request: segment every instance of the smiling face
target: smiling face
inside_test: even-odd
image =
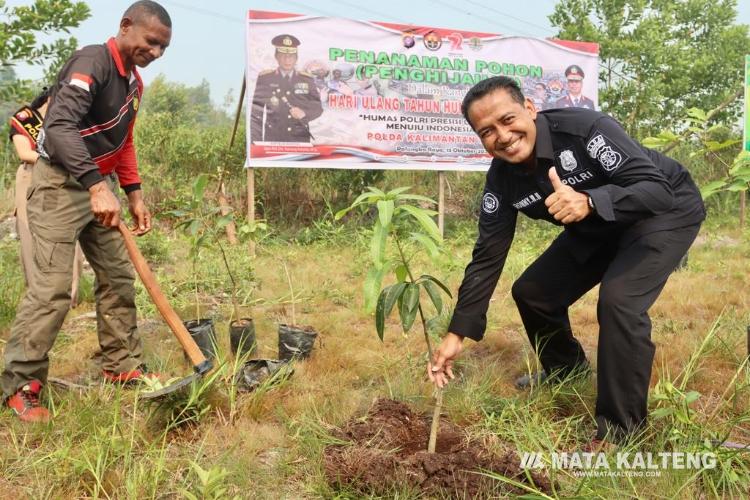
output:
[[[138,22],[126,17],[121,20],[120,27],[116,40],[125,69],[129,72],[134,66],[145,67],[154,60],[162,56],[171,41],[171,28],[164,26],[156,15],[143,16]]]
[[[487,152],[492,156],[510,163],[533,165],[536,136],[536,126],[535,121],[537,113],[533,102],[527,98],[522,104],[513,99],[508,91],[501,89],[497,89],[474,101],[468,109],[468,118]]]

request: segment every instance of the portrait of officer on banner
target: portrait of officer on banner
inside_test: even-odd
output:
[[[298,48],[301,44],[300,40],[289,34],[280,34],[272,39],[271,43],[275,49],[275,58],[278,64],[276,68],[263,71],[259,74],[252,100],[251,117],[251,139],[253,143],[264,142],[285,142],[310,143],[315,139],[310,132],[310,122],[320,116],[323,111],[317,86],[313,75],[296,69],[298,58]]]
[[[577,107],[595,110],[594,102],[589,98],[582,95],[583,81],[585,75],[580,66],[574,64],[567,67],[564,74],[567,82],[567,95],[557,100],[554,106],[558,108]]]

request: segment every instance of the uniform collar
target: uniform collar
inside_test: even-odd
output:
[[[111,37],[106,44],[109,51],[114,61],[119,74],[124,78],[128,78],[132,83],[133,77],[137,80],[139,88],[142,87],[142,80],[137,70],[134,66],[130,76],[125,69],[121,56],[114,37]]]
[[[124,67],[121,56],[114,37],[111,37],[107,42],[107,46],[114,61],[116,66],[119,73],[122,77],[128,77],[128,74]]]
[[[537,162],[541,159],[553,160],[554,156],[551,139],[549,122],[546,116],[542,113],[538,113],[536,119],[536,131],[535,154]]]

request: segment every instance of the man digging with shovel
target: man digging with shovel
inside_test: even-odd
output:
[[[114,193],[116,176],[128,199],[129,210],[136,224],[135,235],[143,235],[151,229],[151,216],[144,202],[133,143],[133,127],[144,87],[135,66],[144,67],[163,55],[171,39],[171,20],[165,9],[154,1],[142,0],[131,5],[122,17],[117,35],[101,45],[87,46],[77,51],[64,66],[53,89],[50,108],[38,141],[39,158],[33,170],[33,178],[27,194],[29,221],[33,243],[33,264],[28,288],[18,307],[10,338],[5,348],[2,381],[5,402],[22,421],[48,421],[50,416],[47,409],[40,405],[39,395],[48,373],[49,353],[69,307],[72,263],[75,241],[79,242],[96,275],[97,330],[102,354],[103,378],[110,383],[128,383],[144,377],[141,340],[137,331],[133,269],[120,234],[120,203]]]

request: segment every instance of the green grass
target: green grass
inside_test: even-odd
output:
[[[330,431],[350,418],[364,414],[375,397],[389,397],[407,401],[417,409],[430,412],[433,392],[424,375],[423,339],[417,334],[403,336],[395,318],[388,319],[383,344],[376,337],[373,318],[362,311],[362,283],[367,262],[367,233],[320,223],[291,242],[278,236],[267,239],[253,258],[242,245],[227,250],[243,284],[242,313],[255,319],[259,357],[276,358],[277,324],[289,320],[292,303],[282,263],[287,261],[294,285],[297,323],[315,325],[321,338],[310,360],[296,364],[293,377],[250,394],[236,393],[231,381],[238,364],[228,356],[229,284],[217,252],[202,252],[198,264],[200,315],[215,318],[221,367],[211,385],[194,389],[191,412],[179,414],[183,400],[161,410],[145,404],[138,391],[98,385],[97,368],[91,356],[97,349],[94,321],[74,319],[93,310],[91,293],[70,316],[51,358],[51,375],[96,384],[88,393],[50,389],[45,396],[55,415],[52,425],[22,425],[6,410],[0,410],[0,496],[13,492],[32,498],[363,498],[360,492],[333,489],[324,478],[321,456],[326,445],[334,442]],[[720,220],[711,220],[690,254],[689,269],[674,274],[651,313],[657,353],[652,380],[649,428],[623,449],[633,451],[702,451],[713,438],[750,443],[750,371],[745,363],[745,330],[750,321],[749,235]],[[511,283],[555,235],[556,229],[523,220],[489,312],[487,337],[478,345],[469,341],[457,368],[457,379],[445,392],[444,414],[494,450],[574,451],[594,433],[595,379],[580,380],[557,387],[518,393],[512,386],[512,380],[536,365],[508,291]],[[588,498],[709,498],[746,496],[750,477],[750,454],[721,449],[717,469],[698,471],[667,470],[658,478],[575,477],[567,471],[552,471],[556,496]],[[185,241],[165,227],[140,241],[168,298],[185,320],[195,316],[194,282]],[[148,364],[172,376],[184,376],[191,371],[179,348],[139,283],[136,297]],[[418,263],[457,290],[474,241],[473,222],[450,223],[447,256],[437,264]],[[15,242],[0,242],[3,271],[0,283],[0,343],[6,339],[21,290]],[[575,331],[592,361],[596,350],[595,292],[591,292],[570,311]],[[418,491],[393,491],[389,498],[419,498]]]

